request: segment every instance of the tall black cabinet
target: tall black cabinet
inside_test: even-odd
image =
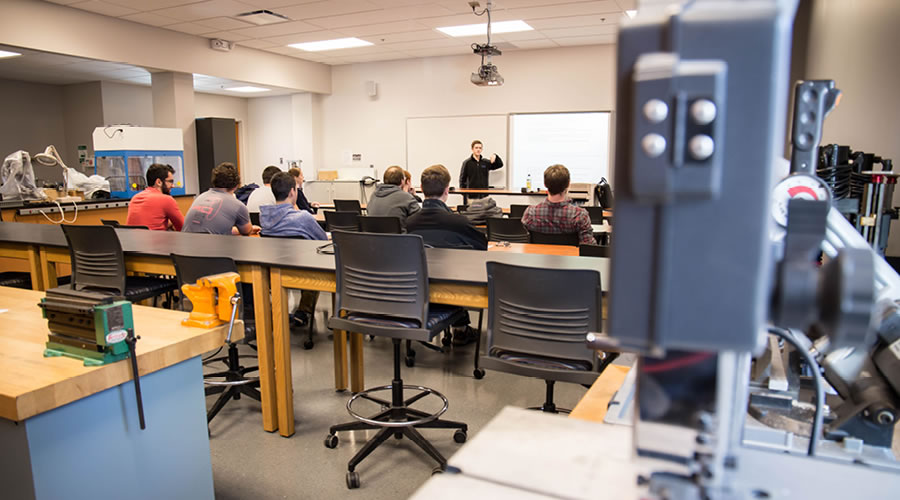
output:
[[[197,142],[199,194],[211,188],[211,173],[214,167],[223,162],[229,162],[237,165],[236,123],[234,119],[226,118],[196,118],[195,123]]]

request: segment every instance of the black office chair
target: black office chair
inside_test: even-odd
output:
[[[610,246],[584,244],[580,244],[579,247],[579,256],[600,257],[609,258],[611,254]]]
[[[546,384],[546,399],[542,406],[529,408],[552,413],[569,413],[567,409],[557,407],[552,399],[555,381],[590,385],[618,354],[605,352],[601,360],[596,352],[586,347],[584,338],[588,332],[598,332],[601,324],[601,290],[600,273],[590,270],[544,269],[505,264],[497,262],[487,262],[489,299],[486,353],[481,359],[481,365],[485,368],[544,380]]]
[[[359,215],[358,222],[359,231],[363,232],[389,234],[400,234],[403,232],[399,217],[393,216],[365,216]]]
[[[315,305],[318,301],[319,293],[318,291],[313,291],[303,290],[302,294],[314,294],[314,297],[310,299],[313,305],[312,311],[306,311],[309,315],[307,338],[303,345],[304,349],[309,350],[314,347],[315,319]],[[260,232],[259,235],[264,238],[278,238],[291,239],[306,240],[302,236],[294,235],[274,235]]]
[[[517,204],[511,204],[510,207],[509,218],[516,218],[520,219],[523,217],[525,210],[529,205]]]
[[[30,273],[26,272],[11,271],[9,272],[4,272],[0,273],[0,286],[20,288],[23,289],[32,289],[32,282]]]
[[[391,384],[366,390],[354,395],[347,404],[348,411],[357,421],[331,427],[325,441],[325,447],[334,448],[338,443],[337,431],[379,429],[378,433],[364,445],[348,463],[347,486],[352,489],[360,487],[359,476],[355,469],[360,462],[389,437],[406,437],[437,461],[441,470],[446,469],[446,460],[435,447],[419,433],[418,428],[439,428],[456,429],[453,440],[461,444],[466,440],[467,424],[439,419],[448,407],[447,397],[432,389],[403,384],[401,377],[401,340],[428,341],[463,315],[459,308],[428,304],[429,289],[426,256],[421,236],[406,234],[400,235],[342,232],[334,232],[337,289],[335,315],[328,321],[332,329],[389,337],[393,343],[394,378]],[[430,395],[435,396],[444,404],[437,412],[429,413],[412,408],[412,404]],[[354,411],[354,403],[362,399],[373,402],[381,408],[373,417],[365,417]],[[372,393],[391,391],[390,401],[375,397]],[[404,396],[404,390],[414,390],[416,394],[408,397]]]
[[[596,206],[582,206],[588,213],[590,217],[591,224],[602,224],[604,219],[603,215],[604,207]]]
[[[325,211],[326,231],[349,231],[358,232],[359,230],[358,219],[359,213],[350,211]]]
[[[260,226],[260,213],[258,212],[249,212],[249,216],[252,225]]]
[[[132,302],[136,302],[172,292],[178,287],[175,279],[140,276],[128,276],[125,267],[124,254],[114,228],[109,226],[91,226],[63,225],[62,228],[69,245],[72,271],[72,287],[76,290],[87,290],[103,292],[121,296]]]
[[[578,233],[543,233],[534,231],[530,231],[530,243],[541,244],[566,245],[577,246],[580,242],[580,237]]]
[[[144,225],[124,225],[118,222],[117,220],[101,219],[103,225],[121,229],[138,229],[149,230],[149,227]]]
[[[205,396],[220,394],[219,397],[207,413],[208,424],[230,400],[239,400],[242,394],[261,402],[259,377],[247,377],[248,373],[258,371],[258,366],[242,366],[240,358],[258,359],[256,355],[239,355],[237,342],[227,342],[229,352],[224,356],[207,358],[202,364],[224,363],[227,370],[204,374]],[[227,272],[238,272],[235,262],[228,257],[196,257],[171,254],[179,289],[186,283],[192,284],[202,277]],[[239,289],[242,303],[240,307],[245,327],[244,342],[248,343],[255,339],[255,322],[253,318],[252,285],[241,282]],[[182,296],[181,307],[185,312],[193,309],[186,296]]]
[[[362,209],[359,200],[338,200],[334,200],[335,211],[340,212],[354,212],[359,215],[362,214]]]
[[[102,219],[101,218],[101,223],[104,225],[114,227],[120,227],[120,222],[116,220]]]
[[[461,205],[457,205],[456,208],[457,213],[463,214],[467,209],[467,205],[463,204]]]
[[[529,233],[526,228],[522,225],[520,218],[514,218],[490,217],[486,219],[487,223],[487,237],[488,241],[505,241],[519,243],[529,243]]]

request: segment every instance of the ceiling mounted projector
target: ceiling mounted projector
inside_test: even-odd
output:
[[[495,46],[491,45],[491,14],[492,0],[487,0],[487,6],[481,13],[477,12],[478,2],[469,2],[472,8],[474,13],[479,16],[487,13],[488,18],[487,25],[487,42],[483,44],[472,43],[473,53],[481,55],[481,64],[476,71],[471,74],[471,82],[478,86],[498,86],[503,85],[504,80],[496,66],[492,64],[492,56],[502,54],[500,50]]]

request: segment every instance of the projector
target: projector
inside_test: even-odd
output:
[[[498,86],[503,85],[504,81],[503,77],[500,75],[496,66],[492,64],[484,64],[479,67],[477,71],[471,74],[471,82],[478,86]]]

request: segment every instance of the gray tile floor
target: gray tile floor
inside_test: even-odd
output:
[[[323,314],[321,310],[317,316],[316,346],[311,350],[303,350],[306,331],[292,331],[292,365],[296,434],[289,439],[262,431],[260,404],[247,398],[229,402],[210,425],[210,441],[216,498],[220,499],[337,498],[395,499],[408,497],[429,478],[435,462],[407,440],[391,439],[370,455],[357,469],[360,475],[361,489],[349,491],[345,484],[347,462],[375,431],[339,433],[340,443],[336,449],[325,449],[324,441],[330,425],[351,421],[345,406],[351,394],[335,392],[333,388],[333,345],[323,324]],[[470,439],[506,405],[525,407],[543,403],[545,387],[542,381],[489,371],[483,380],[472,377],[474,344],[442,354],[418,346],[415,368],[402,367],[404,383],[430,386],[446,395],[450,403],[446,418],[468,423]],[[392,345],[388,338],[365,342],[364,351],[367,387],[389,384],[392,376]],[[461,446],[453,442],[451,430],[426,430],[422,432],[447,458]],[[587,390],[578,385],[557,384],[555,401],[559,406],[572,408]],[[330,304],[329,296],[324,293],[318,304]]]

